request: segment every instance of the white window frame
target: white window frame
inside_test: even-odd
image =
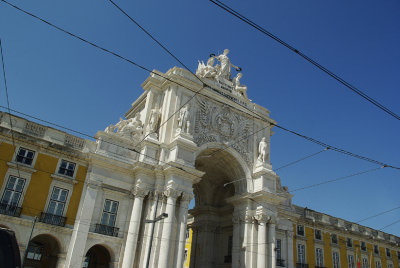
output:
[[[362,241],[360,241],[360,249],[361,251],[366,252],[367,250],[367,246],[366,242]],[[365,245],[365,249],[362,248],[363,243]]]
[[[75,179],[78,167],[78,163],[64,158],[60,158],[59,160],[54,174],[58,176],[59,176],[70,179]],[[61,166],[64,160],[66,162],[69,164],[73,164],[75,165],[74,168],[73,176],[66,175],[62,173],[59,173]]]
[[[362,256],[362,259],[361,268],[369,268],[369,264],[368,257],[364,256]]]
[[[39,153],[37,152],[39,151],[31,148],[32,147],[21,145],[18,146],[17,145],[12,159],[12,162],[17,164],[29,167],[34,167]],[[32,162],[31,164],[27,164],[22,162],[18,162],[17,159],[18,154],[21,149],[25,149],[26,150],[31,151],[34,153],[34,157],[32,158]]]
[[[322,241],[322,231],[319,229],[315,229],[314,232],[314,238],[319,241]],[[319,232],[320,236],[320,238],[317,238],[317,232]]]
[[[2,193],[0,197],[0,203],[3,204],[2,200],[3,200],[4,197],[7,190],[7,186],[12,177],[16,179],[16,183],[17,185],[18,181],[23,180],[23,183],[22,188],[20,192],[14,189],[11,189],[12,195],[12,196],[9,201],[12,200],[16,192],[19,192],[20,194],[17,203],[13,204],[15,205],[13,206],[20,207],[19,205],[23,197],[23,193],[25,188],[26,180],[25,178],[21,178],[16,176],[10,175],[9,177],[4,180],[3,185],[4,183],[4,191],[2,191]],[[10,202],[8,202],[7,205],[10,205]],[[15,184],[14,187],[15,189]]]
[[[349,248],[353,248],[354,245],[353,240],[352,238],[348,237],[346,239],[346,247]],[[350,240],[351,244],[351,246],[348,245],[348,241]]]
[[[393,268],[393,263],[391,262],[387,262],[387,268]]]
[[[3,182],[3,184],[0,191],[0,198],[2,198],[6,188],[6,185],[10,176],[16,177],[21,179],[25,179],[25,182],[23,190],[21,196],[19,200],[18,206],[21,207],[23,203],[26,192],[29,186],[31,180],[32,172],[27,172],[24,170],[19,170],[13,167],[14,166],[9,166],[9,167],[5,175]]]
[[[330,240],[331,238],[331,244],[336,245],[338,245],[338,241],[339,243],[338,239],[339,241],[338,236],[337,234],[331,234]],[[336,242],[333,242],[333,241],[332,237],[335,236],[336,238]]]
[[[333,267],[331,268],[340,268],[340,252],[335,250],[336,251],[332,251],[332,263]],[[337,265],[335,266],[335,253],[337,256],[337,263],[336,263]]]
[[[297,225],[296,228],[296,235],[303,237],[305,236],[305,226],[303,225]],[[299,234],[299,227],[302,227],[303,231],[303,234]]]
[[[108,226],[111,227],[115,227],[117,223],[118,214],[119,206],[119,201],[114,200],[106,198],[103,203],[103,208],[101,213],[100,222],[98,222],[102,225]],[[109,215],[115,215],[114,221],[112,225],[108,224],[103,224],[102,220],[103,218],[104,213],[108,214]],[[114,213],[110,211],[105,211],[105,206],[107,201],[111,201],[110,210],[115,202],[117,205],[116,212]],[[108,220],[109,222],[109,217]]]
[[[55,186],[51,189],[49,204],[48,202],[48,205],[46,211],[46,213],[59,216],[64,216],[66,213],[65,208],[66,210],[66,203],[68,199],[68,196],[71,194],[69,190],[67,189]],[[52,199],[53,193],[58,189],[59,191],[59,195],[57,198],[57,199]],[[62,205],[63,203],[62,212],[61,214],[56,214],[57,209],[61,203]],[[52,202],[56,203],[55,210],[51,212],[49,210]],[[59,199],[60,195],[61,197],[61,193],[66,193],[65,199],[64,201],[60,200]]]
[[[51,199],[51,195],[53,191],[54,187],[61,188],[69,191],[68,192],[68,193],[63,212],[63,217],[66,217],[70,201],[70,199],[73,193],[73,184],[67,183],[62,181],[54,180],[53,180],[50,186],[48,191],[48,195],[45,208],[44,213],[47,213],[48,209]]]
[[[353,254],[348,254],[347,256],[348,268],[355,268],[355,259]]]
[[[392,256],[392,254],[390,248],[385,248],[385,255],[387,258],[391,258]],[[388,254],[389,252],[389,256]]]
[[[307,259],[306,258],[306,245],[301,243],[298,243],[297,246],[297,262],[302,264],[306,264]],[[303,247],[303,258],[301,261],[300,254],[300,249],[299,251],[300,246]],[[303,261],[305,262],[302,262]]]
[[[280,239],[276,239],[276,248],[275,246],[276,250],[275,250],[276,252],[276,259],[282,259],[282,240]],[[279,252],[279,257],[278,255]],[[279,244],[278,242],[279,240]]]
[[[316,264],[316,266],[321,267],[325,266],[324,265],[324,255],[323,248],[315,248]]]
[[[380,259],[376,260],[375,261],[375,268],[382,268],[382,264]]]

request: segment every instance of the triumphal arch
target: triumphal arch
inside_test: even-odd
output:
[[[185,237],[188,221],[193,231],[190,261],[191,267],[276,267],[276,235],[281,235],[279,249],[287,261],[287,268],[293,265],[292,223],[285,216],[292,197],[272,169],[270,162],[270,139],[275,121],[269,117],[269,111],[248,99],[246,86],[239,83],[242,76],[240,67],[234,65],[228,55],[229,51],[225,50],[223,54],[217,55],[211,54],[206,62],[200,61],[195,75],[184,69],[175,67],[164,73],[155,70],[142,84],[144,92],[118,122],[97,133],[97,140],[87,178],[88,186],[81,202],[81,212],[75,225],[67,260],[67,264],[83,253],[89,242],[82,241],[87,223],[94,216],[87,212],[95,209],[99,191],[126,191],[118,211],[123,239],[112,259],[116,267],[130,268],[135,267],[182,267],[184,259]],[[194,207],[189,210],[189,203],[194,198]],[[90,241],[90,234],[85,239]]]

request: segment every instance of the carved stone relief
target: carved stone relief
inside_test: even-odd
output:
[[[219,142],[228,145],[236,150],[243,158],[250,167],[252,165],[253,157],[253,149],[252,142],[253,136],[249,135],[251,131],[251,120],[249,120],[243,116],[233,112],[229,106],[221,106],[199,97],[197,99],[198,106],[195,118],[194,138],[194,142],[199,146],[209,142]]]

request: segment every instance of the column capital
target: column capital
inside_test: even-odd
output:
[[[260,224],[263,223],[265,224],[266,223],[270,220],[270,216],[263,214],[258,214],[256,215],[255,216],[255,220],[257,220]]]
[[[167,198],[171,198],[176,199],[180,196],[181,193],[182,192],[174,189],[168,188],[170,189],[166,189],[164,192],[164,194]]]
[[[184,202],[189,202],[193,199],[193,195],[192,193],[182,192],[181,201]]]
[[[132,189],[132,193],[135,197],[136,198],[144,198],[147,194],[148,196],[149,190],[144,189],[137,186]]]

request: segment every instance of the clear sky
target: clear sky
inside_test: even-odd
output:
[[[195,72],[198,60],[206,60],[210,53],[219,53],[229,47],[231,61],[243,69],[242,84],[247,85],[249,98],[272,111],[270,116],[283,126],[340,148],[396,166],[400,166],[400,122],[364,100],[286,48],[251,28],[208,1],[116,1],[120,6],[148,30]],[[64,34],[0,2],[0,38],[2,38],[11,108],[92,135],[118,120],[129,108],[131,104],[144,90],[139,86],[147,77],[149,73]],[[400,70],[400,0],[352,0],[258,1],[229,1],[225,2],[374,98],[396,113],[400,114],[399,100]],[[66,29],[149,68],[164,72],[179,64],[125,17],[108,1],[9,1]],[[400,206],[400,170],[385,168],[380,170],[337,182],[305,190],[294,192],[293,203],[355,222],[366,217]],[[287,185],[289,190],[371,169],[379,166],[331,151],[327,151],[297,164],[278,171],[283,185]],[[303,139],[276,129],[271,141],[271,160],[274,168],[324,149]],[[364,225],[379,229],[400,219],[400,209],[364,222]],[[400,236],[400,222],[383,230]],[[1,75],[0,105],[6,106],[4,83]]]

